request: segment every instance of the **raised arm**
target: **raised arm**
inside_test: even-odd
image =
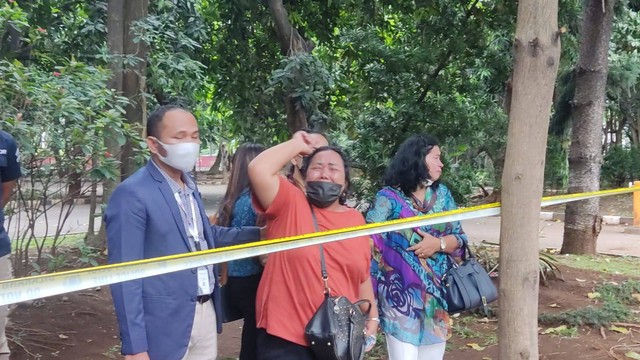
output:
[[[268,208],[273,202],[279,190],[279,171],[294,157],[299,154],[308,155],[313,151],[311,144],[312,140],[307,132],[299,131],[288,141],[270,148],[261,153],[249,163],[248,171],[253,193],[263,208]]]

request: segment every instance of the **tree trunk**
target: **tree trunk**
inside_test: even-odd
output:
[[[213,165],[211,167],[207,172],[208,175],[219,175],[223,173],[220,168],[223,160],[226,159],[227,155],[227,151],[224,143],[221,142],[219,146],[217,155]]]
[[[63,204],[68,205],[72,204],[74,200],[79,198],[81,196],[82,186],[82,173],[74,170],[69,169],[69,171],[62,174],[61,178],[66,179],[66,185],[67,189],[66,193],[63,198]],[[83,155],[82,149],[78,146],[71,149],[68,155],[70,160],[71,159],[77,158]]]
[[[606,89],[608,70],[608,52],[612,27],[614,0],[586,0],[581,33],[580,57],[576,71],[576,86],[572,124],[572,139],[569,155],[569,193],[575,193],[599,190],[600,172],[602,160],[602,126],[604,117]],[[601,229],[602,218],[599,214],[599,198],[567,203],[565,217],[564,236],[561,254],[595,254],[597,238]]]
[[[513,78],[505,166],[502,181],[502,209],[500,259],[500,302],[499,333],[500,359],[521,360],[538,360],[538,330],[537,326],[539,278],[538,265],[538,223],[543,185],[545,156],[550,112],[560,56],[560,33],[557,27],[558,0],[520,0],[518,8],[516,35],[514,42],[515,62],[512,77]]]
[[[146,122],[146,104],[144,96],[145,88],[146,59],[148,51],[147,45],[143,41],[135,42],[133,41],[136,36],[132,30],[132,25],[136,22],[146,17],[148,13],[148,0],[127,0],[124,4],[124,15],[123,50],[126,55],[134,55],[138,60],[135,64],[127,65],[123,74],[122,95],[129,99],[129,104],[126,108],[126,116],[127,122],[131,124],[133,128],[138,130],[141,137],[144,133]],[[135,172],[137,168],[134,157],[134,145],[128,140],[122,149],[121,179],[123,180]]]
[[[124,68],[122,58],[124,51],[124,4],[126,0],[109,0],[107,11],[107,37],[109,53],[112,57],[110,65],[112,76],[108,83],[109,88],[116,90],[118,92],[122,93]],[[121,147],[117,140],[112,129],[107,129],[104,134],[104,138],[105,146],[110,154],[118,159],[121,159]],[[105,180],[103,184],[102,199],[102,210],[107,204],[111,194],[120,181],[120,168],[116,168],[115,180]],[[99,248],[106,248],[106,230],[104,222],[101,221],[102,226],[100,228],[97,236],[93,239],[87,245]]]
[[[312,42],[305,41],[296,29],[292,26],[282,0],[267,0],[272,13],[281,49],[281,53],[285,56],[292,56],[299,53],[311,53],[314,46]],[[287,94],[284,99],[287,116],[287,125],[289,130],[292,134],[301,129],[307,127],[307,114],[302,104],[294,97]]]
[[[91,187],[90,200],[91,198],[89,214],[89,219],[87,232],[85,236],[84,242],[86,246],[88,246],[102,249],[106,248],[106,238],[101,238],[99,233],[96,235],[95,228],[96,221],[97,201],[97,190],[98,186],[97,182],[94,182]]]

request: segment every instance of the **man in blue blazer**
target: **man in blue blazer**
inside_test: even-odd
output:
[[[149,115],[147,125],[147,144],[152,155],[148,164],[121,183],[112,194],[105,213],[109,258],[109,263],[115,263],[171,255],[258,240],[260,236],[260,228],[225,228],[210,225],[199,192],[188,173],[194,166],[199,154],[199,133],[196,120],[190,112],[176,106],[161,106]],[[220,309],[220,292],[214,265],[197,268],[111,285],[112,296],[119,326],[123,354],[127,360],[215,360],[217,355],[217,333],[221,332]]]

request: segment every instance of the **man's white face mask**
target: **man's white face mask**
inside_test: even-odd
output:
[[[167,155],[165,156],[158,154],[159,158],[166,164],[178,170],[185,172],[191,171],[194,167],[197,161],[200,151],[200,144],[192,142],[172,144],[165,144],[157,139],[156,140],[165,150]]]

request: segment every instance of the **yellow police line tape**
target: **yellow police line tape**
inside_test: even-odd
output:
[[[240,245],[128,262],[48,274],[31,277],[8,280],[0,282],[0,305],[5,305],[91,288],[183,270],[276,252],[363,236],[368,236],[379,233],[447,222],[494,216],[500,214],[500,203],[488,204],[439,213],[370,224],[354,227],[271,240],[266,240]],[[640,190],[636,187],[548,197],[543,198],[541,206],[548,206],[596,197],[624,194]]]

